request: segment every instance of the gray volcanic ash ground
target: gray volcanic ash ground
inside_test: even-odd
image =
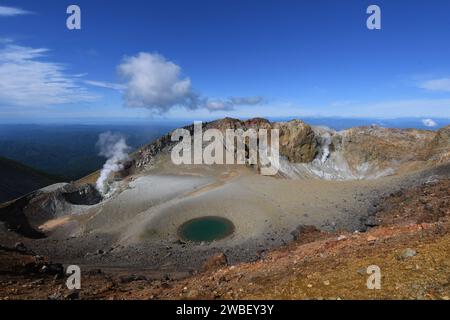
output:
[[[187,273],[198,270],[209,257],[218,253],[224,253],[230,263],[254,261],[264,256],[265,252],[289,243],[296,237],[301,226],[312,226],[327,232],[362,232],[377,225],[375,214],[383,196],[436,179],[449,178],[449,126],[437,132],[407,129],[388,129],[377,127],[362,127],[336,131],[321,127],[312,127],[299,120],[272,123],[263,119],[239,120],[227,118],[206,124],[204,128],[230,129],[275,128],[280,130],[280,152],[282,156],[280,171],[277,176],[261,176],[255,166],[223,165],[174,165],[170,159],[170,151],[174,144],[167,135],[119,160],[121,164],[119,170],[110,170],[104,180],[110,190],[104,199],[93,186],[98,179],[99,172],[71,184],[60,184],[40,190],[20,199],[4,204],[0,208],[1,222],[1,245],[9,247],[21,241],[35,253],[62,263],[92,267],[147,270],[161,275]],[[178,228],[187,221],[204,216],[217,216],[226,218],[234,224],[234,233],[226,238],[211,242],[196,243],[179,239]]]

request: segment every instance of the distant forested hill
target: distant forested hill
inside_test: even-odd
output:
[[[180,125],[176,123],[151,124],[125,125],[36,125],[32,124],[14,125],[0,125],[0,156],[14,160],[52,175],[63,177],[65,181],[76,180],[101,168],[106,159],[98,155],[99,150],[95,147],[99,134],[106,131],[123,134],[132,150],[150,142]],[[2,177],[0,177],[0,185],[2,182]]]
[[[12,200],[35,190],[57,182],[59,179],[37,170],[19,163],[15,161],[1,157],[0,158],[0,203],[7,201]]]

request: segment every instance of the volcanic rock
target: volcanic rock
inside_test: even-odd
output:
[[[208,258],[204,263],[202,267],[203,272],[204,271],[208,271],[216,269],[227,265],[228,263],[226,255],[224,253],[220,253],[215,255]]]
[[[415,256],[417,253],[414,249],[408,248],[406,249],[400,254],[400,258],[403,259],[405,259]]]
[[[280,136],[280,153],[288,158],[289,161],[297,163],[306,163],[314,160],[319,151],[319,144],[312,128],[301,120],[293,120],[288,122],[277,122],[273,124],[273,129],[278,129]]]
[[[450,126],[446,126],[437,131],[435,136],[430,145],[430,158],[438,160],[438,162],[442,163],[450,160]]]
[[[102,197],[98,190],[91,184],[85,184],[81,186],[68,185],[63,195],[66,201],[72,204],[79,205],[93,205],[99,203],[102,199]]]

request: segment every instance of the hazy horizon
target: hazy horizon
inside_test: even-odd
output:
[[[409,126],[413,128],[435,130],[450,125],[450,118],[428,118],[414,117],[392,118],[349,117],[316,117],[289,116],[285,117],[260,117],[272,121],[287,121],[295,119],[301,120],[312,125],[324,125],[337,130],[344,129],[356,126],[375,125],[380,126],[404,128]],[[41,125],[68,126],[73,125],[100,126],[107,125],[130,126],[134,125],[139,126],[148,126],[164,124],[172,124],[176,126],[182,126],[191,124],[195,121],[200,121],[207,122],[217,120],[223,118],[214,118],[195,119],[184,118],[156,119],[144,119],[140,118],[130,119],[110,119],[106,118],[100,119],[93,118],[87,119],[38,119],[10,120],[0,119],[0,126],[15,125]],[[254,117],[237,117],[242,120],[250,119]]]

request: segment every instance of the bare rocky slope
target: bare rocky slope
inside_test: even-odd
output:
[[[178,298],[297,298],[320,297],[328,298],[397,297],[441,298],[448,296],[448,290],[436,281],[428,280],[424,285],[410,282],[396,296],[395,281],[389,284],[392,288],[380,295],[364,293],[359,285],[342,285],[346,272],[376,259],[387,268],[397,268],[396,263],[388,252],[399,252],[413,245],[420,249],[420,268],[448,268],[442,264],[447,256],[438,254],[438,248],[448,248],[448,226],[450,163],[450,125],[437,131],[389,129],[375,126],[354,128],[337,132],[328,128],[311,126],[299,120],[272,122],[259,118],[243,121],[236,119],[226,118],[204,124],[204,129],[279,129],[281,161],[278,176],[265,177],[258,174],[259,167],[227,165],[175,165],[169,160],[173,144],[170,133],[134,152],[123,166],[123,170],[109,177],[110,191],[104,198],[93,188],[98,172],[72,184],[59,184],[38,190],[24,197],[0,205],[0,251],[8,277],[0,280],[4,282],[28,279],[42,280],[43,294],[53,291],[57,282],[47,283],[47,274],[39,271],[43,267],[57,269],[50,261],[81,265],[83,269],[104,271],[89,273],[89,281],[95,289],[83,291],[86,298]],[[219,241],[198,244],[179,240],[178,227],[185,222],[205,215],[215,215],[229,219],[236,226],[233,235]],[[24,258],[29,264],[22,278],[10,270]],[[33,297],[32,290],[18,290],[13,297]],[[59,290],[53,297],[65,298],[64,290]],[[436,290],[428,296],[427,286],[436,286]],[[329,296],[324,293],[329,286],[336,290]],[[360,281],[357,270],[351,281]],[[9,291],[0,291],[0,296],[11,295]],[[193,134],[193,126],[187,126],[188,130]],[[429,249],[431,255],[421,254]],[[432,276],[432,270],[423,274]]]
[[[220,129],[224,134],[226,129],[240,129],[244,130],[253,129],[278,129],[280,137],[280,154],[286,159],[285,166],[281,166],[281,174],[295,176],[295,171],[306,174],[321,178],[338,179],[352,179],[375,177],[392,174],[401,169],[416,169],[429,162],[433,164],[446,162],[450,159],[449,150],[449,140],[450,125],[435,132],[426,130],[408,129],[393,129],[376,126],[362,127],[357,127],[337,132],[331,129],[322,127],[313,127],[300,120],[294,120],[286,122],[270,122],[266,119],[256,118],[244,121],[231,118],[226,118],[205,124],[203,129]],[[133,157],[134,173],[152,164],[153,157],[160,152],[168,151],[174,143],[170,139],[171,134],[167,134],[163,137],[137,151]],[[193,125],[185,128],[193,134]]]
[[[76,292],[65,289],[63,266],[53,263],[24,247],[10,248],[0,247],[0,299],[200,299],[316,299],[320,300],[363,299],[427,299],[450,300],[450,249],[449,220],[450,214],[449,197],[450,179],[428,183],[387,196],[377,210],[376,218],[380,220],[380,225],[364,233],[332,233],[322,232],[312,227],[304,227],[294,241],[289,244],[267,252],[256,262],[231,265],[224,254],[215,255],[206,261],[203,269],[190,275],[172,275],[161,278],[153,273],[143,270],[106,269],[92,268],[84,272],[82,289]],[[369,290],[366,285],[368,275],[366,271],[367,267],[374,264],[380,267],[382,278],[380,290]]]

